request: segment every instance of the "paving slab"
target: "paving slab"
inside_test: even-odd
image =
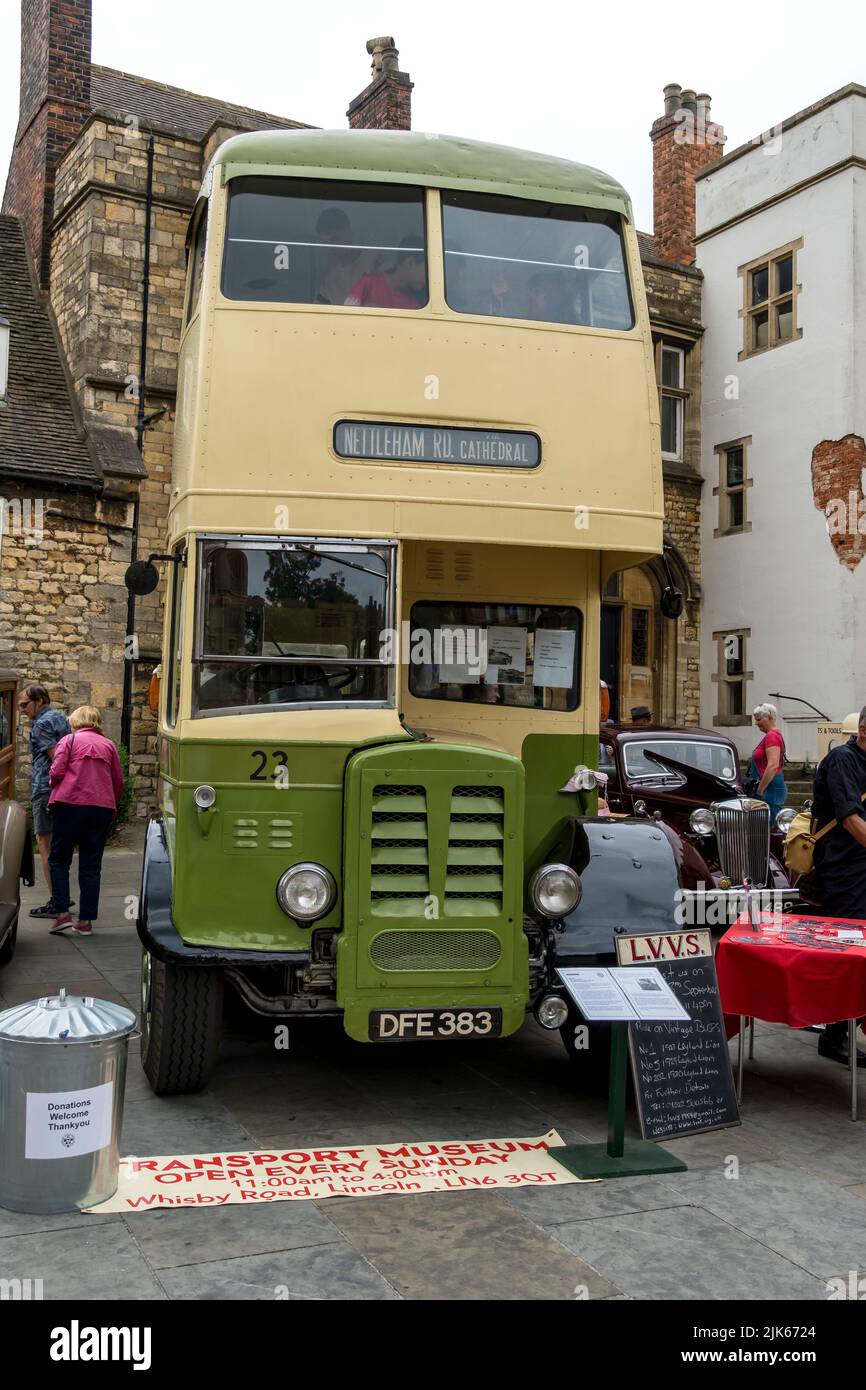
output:
[[[866,1269],[866,1207],[856,1196],[785,1161],[743,1164],[737,1178],[726,1178],[722,1172],[693,1172],[677,1175],[676,1185],[667,1178],[663,1184],[760,1243],[824,1280],[834,1276],[847,1276],[849,1269]]]
[[[214,1300],[249,1301],[314,1301],[397,1300],[399,1295],[335,1229],[335,1243],[306,1248],[209,1262],[163,1271],[159,1277],[169,1298],[188,1301]]]
[[[260,1207],[235,1204],[214,1208],[166,1208],[126,1214],[123,1218],[150,1266],[159,1269],[216,1262],[231,1252],[232,1258],[336,1243],[334,1227],[311,1201],[273,1203]]]
[[[651,1300],[821,1300],[827,1298],[826,1283],[705,1209],[692,1205],[606,1216],[599,1219],[557,1224],[550,1229],[557,1240],[632,1298]]]
[[[139,1156],[232,1151],[239,1145],[244,1149],[252,1147],[249,1133],[216,1098],[208,1095],[164,1098],[152,1097],[125,1104],[119,1152],[125,1156]]]
[[[515,1188],[506,1195],[506,1200],[524,1215],[540,1226],[546,1228],[569,1222],[690,1204],[691,1199],[678,1185],[676,1180],[680,1175],[671,1175],[667,1184],[659,1177],[611,1180],[557,1187],[546,1190],[534,1187]]]
[[[63,1213],[26,1213],[12,1212],[0,1206],[0,1237],[26,1235],[46,1231],[57,1231],[74,1228],[81,1229],[83,1224],[102,1224],[121,1220],[120,1213],[85,1214],[77,1210]]]
[[[342,1199],[323,1204],[327,1216],[405,1299],[442,1300],[566,1301],[587,1297],[606,1298],[621,1292],[587,1263],[565,1252],[561,1245],[515,1209],[497,1193],[425,1193],[410,1197]]]
[[[4,1278],[42,1278],[44,1300],[136,1300],[162,1300],[166,1295],[140,1253],[132,1235],[123,1223],[95,1222],[82,1216],[74,1228],[44,1230],[30,1234],[3,1236],[0,1240],[0,1272]]]

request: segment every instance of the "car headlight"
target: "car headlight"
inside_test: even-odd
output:
[[[327,868],[313,863],[301,863],[290,868],[281,875],[276,888],[277,901],[282,910],[289,916],[301,922],[313,921],[325,915],[332,908],[337,892],[335,880]]]
[[[216,798],[216,792],[214,788],[207,784],[197,786],[193,794],[195,804],[198,809],[203,810],[209,809],[214,805]]]
[[[797,809],[790,807],[784,807],[778,813],[775,823],[778,830],[784,834],[786,834],[791,823],[796,817],[798,813]]]
[[[709,808],[697,808],[691,814],[689,820],[691,830],[696,834],[702,836],[708,836],[713,834],[715,829],[715,815]]]
[[[532,878],[529,888],[530,901],[537,912],[551,919],[557,919],[565,916],[579,904],[582,896],[582,884],[579,876],[570,866],[562,864],[551,864],[538,869]]]

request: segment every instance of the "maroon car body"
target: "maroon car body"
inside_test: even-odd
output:
[[[606,724],[600,728],[599,771],[607,774],[607,801],[611,813],[653,817],[663,823],[673,844],[683,888],[698,891],[741,887],[746,868],[755,888],[788,889],[792,883],[781,859],[781,838],[775,830],[770,836],[769,853],[760,850],[761,834],[752,835],[748,865],[741,850],[749,825],[757,831],[762,825],[764,845],[769,812],[743,792],[736,748],[726,736],[700,729]],[[708,836],[696,833],[689,821],[696,808],[725,808],[715,815],[720,827]]]

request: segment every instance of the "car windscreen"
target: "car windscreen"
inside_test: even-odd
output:
[[[624,744],[623,756],[626,773],[631,780],[652,777],[665,777],[674,778],[677,774],[671,769],[667,769],[646,756],[646,749],[724,780],[734,780],[737,774],[737,759],[729,746],[689,739],[673,740],[663,740],[629,741]]]

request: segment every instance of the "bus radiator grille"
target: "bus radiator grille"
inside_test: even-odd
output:
[[[493,968],[500,960],[502,946],[494,933],[486,931],[445,931],[430,929],[422,931],[385,931],[374,937],[370,947],[371,960],[379,969],[390,972],[481,971]]]
[[[378,785],[373,790],[370,863],[371,907],[373,915],[423,917],[429,890],[429,867],[426,789],[422,786]]]
[[[504,793],[502,787],[486,786],[454,786],[452,794],[444,909],[444,916],[499,916],[502,910],[504,822]]]

